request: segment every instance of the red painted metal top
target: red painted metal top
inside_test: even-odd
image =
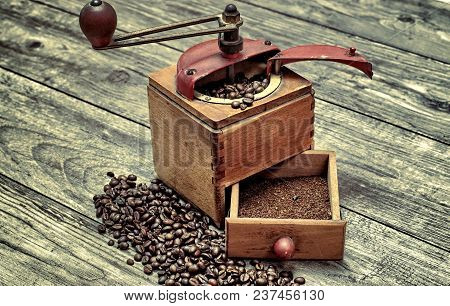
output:
[[[281,66],[291,63],[300,61],[319,60],[336,62],[348,65],[358,69],[365,73],[371,79],[373,75],[372,68],[372,64],[365,59],[364,57],[357,53],[355,48],[345,48],[336,46],[324,45],[302,45],[284,50],[268,60],[267,67],[267,71],[269,75],[272,70],[272,64],[277,60],[281,60]]]
[[[215,72],[233,64],[244,61],[252,57],[266,53],[275,53],[281,50],[274,45],[268,44],[263,40],[244,39],[243,50],[239,53],[232,57],[225,57],[222,53],[219,48],[217,39],[200,43],[190,48],[183,53],[179,59],[177,65],[177,71],[176,84],[178,92],[185,97],[192,100],[194,97],[194,88],[197,81]]]

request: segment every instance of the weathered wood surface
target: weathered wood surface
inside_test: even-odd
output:
[[[334,0],[302,1],[291,0],[285,1],[272,1],[269,6],[266,1],[256,0],[238,0],[250,4],[262,7],[268,7],[272,10],[295,18],[354,35],[366,38],[404,51],[421,55],[428,58],[432,58],[450,64],[450,52],[449,48],[450,38],[450,5],[436,1],[411,0],[405,1],[385,1],[381,0],[367,1]]]
[[[90,198],[102,188],[97,184],[107,170],[136,173],[143,179],[148,179],[152,173],[149,129],[142,125],[148,123],[145,88],[148,67],[160,68],[176,60],[180,53],[170,48],[152,46],[102,53],[90,52],[78,29],[78,19],[66,11],[47,7],[41,4],[12,0],[0,5],[2,14],[0,44],[2,54],[0,65],[12,72],[0,69],[0,172],[48,197],[49,207],[67,206],[69,212],[89,217],[94,216]],[[447,97],[446,66],[373,42],[373,52],[384,51],[387,74],[382,74],[383,86],[370,87],[386,95],[383,99],[392,101],[389,109],[381,108],[374,117],[385,120],[387,124],[355,112],[365,113],[368,108],[356,109],[343,97],[347,109],[317,99],[316,143],[318,148],[337,151],[343,219],[349,220],[346,256],[344,262],[293,262],[285,265],[298,269],[313,284],[450,284],[449,266],[449,185],[448,145],[414,134],[419,132],[444,142],[448,139],[448,120],[445,114],[417,106],[431,91]],[[11,225],[2,221],[0,251],[3,257],[17,256],[24,265],[20,270],[36,277],[44,270],[43,284],[79,284],[98,277],[99,271],[81,271],[56,278],[67,260],[90,270],[87,265],[62,256],[49,265],[18,254],[3,242],[8,240],[10,246],[26,238],[26,233],[14,234],[25,211],[13,213],[9,210],[6,219],[19,222]],[[16,192],[8,200],[6,191],[1,191],[2,211],[5,197],[10,210],[16,202],[41,204],[48,202],[33,191],[26,192],[15,186]],[[154,24],[149,14],[144,19],[136,10],[120,23],[129,30]],[[1,283],[22,284],[26,281],[10,267],[12,262],[3,260]],[[291,28],[298,27],[320,39],[316,26],[289,19],[275,26],[287,35],[285,23]],[[249,6],[253,16],[266,17],[269,27],[278,15]],[[77,13],[83,4],[75,1],[56,2],[51,4]],[[343,69],[332,72],[316,68],[313,73],[327,72],[323,77],[349,76],[350,71]],[[109,267],[112,274],[130,269],[116,257],[109,260],[118,268]],[[170,18],[181,18],[199,14],[179,4],[186,15],[166,14]],[[35,239],[53,239],[51,223]],[[413,59],[409,68],[392,66],[391,57],[406,63],[405,59]],[[323,30],[324,36],[345,37],[339,31]],[[178,6],[173,2],[154,2],[159,10],[167,5]],[[361,80],[357,79],[350,88],[338,87],[353,93]],[[53,220],[51,216],[32,220],[40,223]],[[27,254],[33,254],[36,245],[22,242],[25,247],[33,249]],[[206,2],[206,10],[222,5]],[[287,36],[282,36],[288,46],[293,44]],[[21,193],[27,193],[26,200],[19,201]],[[368,95],[368,106],[376,102]],[[15,185],[6,179],[1,185]],[[415,133],[391,125],[412,129]],[[82,242],[72,240],[62,245]],[[95,262],[101,256],[91,256]],[[29,262],[45,265],[36,267]],[[419,93],[410,93],[414,87]]]
[[[79,28],[76,16],[80,8],[80,1],[52,1],[52,6],[57,5],[62,8],[63,12],[36,3],[11,0],[12,5],[0,4],[5,16],[0,22],[3,28],[10,29],[0,39],[0,46],[6,55],[0,61],[0,65],[90,102],[148,125],[147,112],[142,110],[146,106],[139,85],[145,86],[146,82],[139,75],[147,75],[149,69],[155,70],[175,62],[179,55],[175,50],[158,45],[149,45],[123,50],[96,52],[90,49]],[[450,66],[356,37],[351,37],[336,31],[257,8],[240,3],[241,10],[246,13],[244,35],[256,38],[269,38],[283,48],[304,43],[337,43],[343,45],[357,45],[375,64],[375,81],[370,81],[356,71],[336,64],[306,63],[294,66],[301,74],[314,81],[317,97],[353,110],[449,144],[450,117],[447,112],[437,110],[426,105],[448,101],[446,89],[450,85],[447,76]],[[199,15],[202,8],[208,13],[216,12],[227,1],[215,2],[190,2],[191,9],[187,9],[179,1],[167,1],[156,3],[150,8],[147,4],[125,3],[119,1],[113,2],[119,13],[119,27],[129,31],[149,26]],[[172,47],[182,50],[205,37],[167,43]],[[33,22],[32,28],[22,14],[29,15]],[[53,69],[48,69],[48,62],[58,63]],[[260,16],[265,16],[265,24],[260,24]],[[90,60],[98,63],[93,66]],[[117,97],[112,101],[111,96]]]
[[[344,200],[341,205],[364,215],[441,246],[446,249],[450,249],[447,196],[450,187],[442,184],[448,177],[448,146],[321,101],[316,99],[316,138],[317,148],[333,150],[337,152],[340,173],[345,173],[341,180]],[[7,157],[4,167],[8,170],[7,174],[19,181],[27,178],[26,173],[36,178],[44,176],[42,180],[33,180],[29,183],[40,192],[42,188],[48,189],[47,182],[53,173],[57,175],[50,189],[68,191],[68,196],[58,193],[56,200],[75,197],[74,204],[79,205],[76,200],[89,198],[95,190],[94,181],[101,173],[99,166],[106,163],[97,156],[111,156],[107,166],[114,166],[115,159],[119,160],[119,167],[149,174],[152,169],[149,131],[144,127],[118,118],[111,126],[119,131],[108,133],[110,143],[108,148],[104,145],[90,146],[94,139],[103,139],[109,116],[108,112],[93,113],[93,107],[74,99],[62,104],[63,96],[53,92],[43,95],[43,88],[34,84],[35,90],[21,88],[21,84],[13,85],[17,82],[13,76],[2,79],[3,93],[5,102],[0,107],[5,121],[19,127],[10,132],[5,140],[10,146],[22,148],[20,159],[28,158],[28,163],[16,163],[17,157]],[[85,189],[71,181],[71,175],[66,179],[66,171],[72,171],[71,166],[75,162],[95,166],[93,170],[86,170],[93,175],[89,188]],[[23,143],[21,139],[36,139],[35,131],[58,139],[65,135],[64,141],[71,141],[70,147],[51,147],[31,142]],[[39,101],[35,106],[43,109],[29,109],[28,98]],[[36,162],[57,166],[45,171]],[[126,162],[124,156],[132,156],[132,160]],[[57,164],[53,155],[62,158]],[[73,156],[68,163],[64,159]],[[67,114],[78,115],[70,118]],[[48,112],[56,112],[49,117]],[[79,176],[85,173],[73,173]],[[122,149],[127,144],[129,149]]]
[[[0,250],[1,262],[0,285],[147,285],[156,283],[155,276],[146,277],[140,270],[140,264],[130,267],[124,263],[131,253],[117,250],[106,245],[107,238],[96,233],[97,222],[67,207],[13,181],[0,174],[0,215],[2,222],[0,229]],[[347,232],[346,253],[345,261],[339,262],[288,262],[284,266],[305,277],[309,285],[429,285],[450,284],[450,276],[447,267],[450,263],[448,253],[376,223],[346,210],[343,217],[350,220],[351,229]]]
[[[124,252],[107,245],[108,238],[97,233],[96,228],[99,223],[72,209],[67,207],[13,181],[0,174],[0,216],[1,220],[0,233],[0,252],[1,262],[0,285],[147,285],[156,283],[155,277],[148,277],[141,271],[142,265],[129,266],[124,262],[133,255],[131,251]]]

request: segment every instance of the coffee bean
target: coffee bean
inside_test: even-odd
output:
[[[291,271],[282,271],[279,273],[280,277],[282,277],[292,279],[293,277],[293,275]]]
[[[119,243],[118,248],[119,246],[119,249],[123,250],[127,250],[129,248],[129,244],[126,242],[121,242],[123,243]]]
[[[195,278],[190,278],[189,281],[189,285],[194,286],[199,286],[200,284],[200,282]]]
[[[127,262],[128,265],[134,265],[134,260],[132,259],[128,259]]]
[[[263,91],[264,91],[265,88],[262,86],[260,86],[255,89],[255,93],[259,93]]]
[[[165,284],[166,280],[167,280],[167,276],[163,275],[164,276],[159,277],[158,282],[158,284],[162,285]]]
[[[218,285],[218,281],[215,279],[212,278],[208,280],[208,284],[212,286],[216,286]]]
[[[238,109],[240,105],[240,101],[236,100],[234,101],[233,101],[231,105],[233,109]]]
[[[244,98],[242,101],[245,105],[250,106],[253,104],[253,99],[248,98]]]
[[[109,171],[108,173],[107,171],[107,176],[110,177],[114,177],[115,176],[113,172]]]
[[[194,274],[198,272],[199,270],[198,266],[195,264],[193,264],[188,267],[188,271],[189,273]]]
[[[137,253],[134,255],[134,259],[136,262],[140,262],[142,260],[143,256],[141,254]]]
[[[305,279],[302,277],[296,277],[294,280],[295,283],[301,285],[305,284]]]
[[[255,282],[257,286],[266,286],[268,283],[267,278],[257,278]]]
[[[180,282],[182,286],[186,286],[190,285],[189,280],[188,278],[182,278]]]
[[[115,243],[114,240],[109,240],[108,243],[109,246],[114,246]]]
[[[106,232],[106,226],[102,224],[100,224],[100,226],[99,224],[97,228],[98,232],[98,233],[102,234]]]
[[[178,269],[176,265],[175,264],[171,264],[173,265],[170,265],[169,270],[171,273],[176,273]]]
[[[152,268],[150,265],[145,265],[143,269],[143,272],[148,275],[152,274],[153,269]]]
[[[247,273],[242,274],[240,275],[240,279],[241,283],[247,283],[250,279],[250,275]]]
[[[246,98],[254,100],[252,99],[254,99],[254,95],[251,93],[247,93],[243,96]]]
[[[248,107],[247,106],[245,103],[241,103],[240,105],[240,109],[243,110],[244,110]]]

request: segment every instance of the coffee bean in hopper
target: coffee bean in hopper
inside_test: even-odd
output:
[[[137,183],[137,177],[132,174],[127,176],[121,175],[116,177],[112,171],[107,174],[114,183],[107,188],[103,194],[94,196],[94,205],[96,210],[101,208],[102,212],[100,217],[103,222],[97,229],[100,233],[109,232],[117,242],[117,247],[124,251],[134,250],[135,254],[126,261],[128,265],[132,265],[136,262],[140,262],[143,266],[143,271],[147,276],[157,272],[157,284],[170,286],[175,285],[207,285],[211,286],[220,285],[301,285],[305,283],[304,278],[300,277],[293,278],[292,272],[286,271],[279,272],[275,266],[261,263],[258,259],[250,262],[252,266],[247,267],[246,262],[227,258],[225,250],[225,235],[211,224],[209,218],[184,200],[170,188],[158,179],[153,179],[149,184],[143,183]],[[114,240],[109,240],[108,245],[115,245]],[[229,86],[227,90],[233,90]]]

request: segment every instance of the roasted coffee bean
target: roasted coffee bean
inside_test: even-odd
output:
[[[126,242],[119,243],[119,249],[123,250],[127,250],[129,248],[129,244],[127,242]]]
[[[167,280],[167,276],[163,275],[164,276],[159,277],[158,282],[158,284],[162,284],[161,285],[165,284],[166,280]]]
[[[200,284],[200,282],[195,278],[190,278],[189,281],[189,285],[194,286],[199,286]]]
[[[100,224],[100,226],[99,224],[97,228],[98,232],[98,233],[102,234],[106,232],[106,226],[102,224]]]
[[[192,274],[194,274],[198,272],[199,270],[198,266],[197,264],[193,264],[188,267],[188,272]]]
[[[263,91],[264,91],[265,88],[262,86],[260,86],[255,89],[255,93],[259,93]]]
[[[109,240],[108,243],[109,246],[114,246],[115,243],[114,240]]]
[[[212,286],[216,286],[218,285],[218,281],[215,279],[212,278],[208,280],[208,284]]]
[[[251,106],[253,103],[253,99],[247,98],[245,98],[241,101],[248,106]]]
[[[267,278],[257,278],[255,282],[256,285],[259,286],[266,286],[268,283]]]
[[[247,283],[250,279],[250,277],[248,273],[245,273],[240,275],[240,279],[241,283]]]
[[[146,255],[142,257],[141,261],[143,265],[145,265],[150,262],[150,257]]]
[[[293,275],[291,271],[282,271],[279,273],[280,277],[282,277],[292,279],[293,277]]]
[[[132,259],[128,259],[127,262],[128,265],[134,265],[134,260]]]
[[[254,95],[251,93],[246,93],[244,96],[244,98],[248,98],[249,99],[254,100]]]
[[[294,279],[294,282],[297,284],[301,285],[305,284],[305,279],[302,277],[298,277]]]
[[[241,103],[239,102],[241,101],[236,100],[234,101],[233,101],[231,105],[233,109],[237,109],[239,108]]]
[[[148,275],[152,274],[153,269],[152,269],[151,265],[145,265],[143,269],[143,272]]]
[[[248,107],[247,106],[245,103],[241,103],[240,105],[240,109],[243,110],[244,110]]]
[[[142,260],[143,256],[141,254],[137,253],[134,255],[134,259],[136,262],[140,262]]]
[[[170,265],[169,270],[171,273],[176,273],[178,269],[176,265],[175,264],[171,264],[173,265]]]

